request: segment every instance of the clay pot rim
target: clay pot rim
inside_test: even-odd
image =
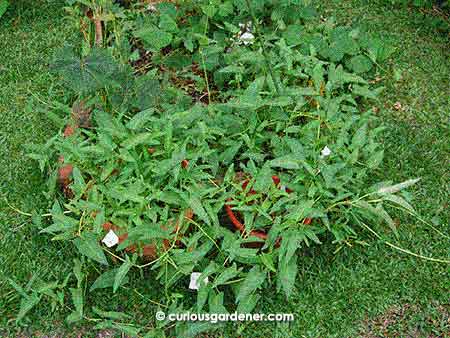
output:
[[[235,213],[232,209],[232,207],[229,203],[225,203],[225,210],[229,219],[235,228],[242,233],[246,233],[245,224],[241,223]],[[251,230],[249,235],[256,237],[265,241],[268,239],[268,235],[265,231],[257,230]],[[277,175],[273,175],[272,178],[274,184],[278,186],[281,181]],[[307,225],[311,224],[312,220],[311,218],[305,218],[303,221],[304,224]],[[242,185],[244,189],[247,187],[249,180],[245,179]],[[281,241],[281,237],[279,237],[276,242],[277,247]],[[290,193],[294,192],[286,187],[286,192]],[[251,194],[255,193],[251,188],[249,192]],[[231,202],[234,200],[230,198],[226,201]]]

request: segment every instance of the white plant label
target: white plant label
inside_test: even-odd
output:
[[[202,273],[198,272],[192,272],[190,278],[190,280],[189,289],[196,290],[197,290],[200,288],[200,284],[199,277],[200,277]],[[205,277],[203,280],[206,285],[208,282],[208,277]]]
[[[103,243],[109,248],[119,243],[119,238],[112,229],[111,229],[103,239],[102,242]]]
[[[322,150],[321,153],[321,157],[323,158],[328,157],[332,153],[330,148],[327,147],[329,146],[325,146]]]

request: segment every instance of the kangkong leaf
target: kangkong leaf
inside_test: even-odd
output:
[[[117,273],[114,280],[113,288],[113,292],[115,293],[119,287],[119,286],[123,284],[124,279],[132,266],[132,264],[128,257],[129,256],[126,256],[126,260],[120,267],[117,271]]]
[[[73,240],[74,245],[76,246],[80,253],[92,259],[93,260],[105,265],[109,265],[103,251],[100,246],[95,234],[89,233],[83,233],[82,237],[79,237]]]
[[[270,161],[270,166],[274,167],[278,167],[286,169],[299,169],[300,167],[299,161],[293,156],[291,155],[288,155],[281,157]]]
[[[236,264],[235,262],[232,266],[227,268],[218,275],[213,284],[213,288],[214,288],[225,283],[235,277],[239,274],[240,270],[237,269]]]
[[[154,108],[150,108],[142,111],[133,116],[126,125],[127,128],[134,130],[136,130],[144,127],[149,120],[151,119],[155,112]]]
[[[240,285],[239,291],[236,300],[236,304],[244,300],[260,287],[264,281],[266,276],[265,272],[261,271],[259,265],[256,265],[249,271],[245,279]]]
[[[150,133],[141,133],[133,136],[124,141],[121,145],[127,149],[130,149],[136,146],[141,144],[150,145],[158,145],[161,143],[160,142],[154,139],[156,133],[152,133],[148,132]]]
[[[111,270],[105,272],[98,277],[97,278],[92,285],[89,290],[90,291],[97,289],[112,287],[113,287],[117,273],[118,273],[119,268]],[[129,281],[128,276],[124,276],[126,277],[122,278],[120,286],[125,284]]]
[[[281,265],[281,269],[279,271],[277,278],[278,285],[278,289],[282,288],[284,291],[287,297],[290,297],[294,286],[296,277],[298,270],[297,260],[297,256],[293,256],[287,263]]]
[[[272,176],[271,167],[270,163],[266,162],[256,177],[256,180],[253,188],[257,191],[261,192],[265,192],[269,191],[270,188],[273,183]]]
[[[83,318],[83,290],[80,288],[70,288],[70,290],[72,297],[72,301],[75,307],[75,311],[73,311],[67,318],[67,322],[71,323],[79,321]]]
[[[415,184],[420,181],[420,178],[416,179],[411,179],[398,184],[386,187],[383,187],[378,190],[377,193],[382,194],[393,194],[409,187]]]
[[[191,196],[191,197],[188,202],[190,207],[197,216],[203,221],[207,224],[209,225],[211,224],[210,219],[207,213],[203,207],[201,202],[199,198],[195,196]]]

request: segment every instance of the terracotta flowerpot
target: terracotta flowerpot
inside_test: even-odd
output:
[[[233,211],[231,204],[225,204],[225,210],[230,221],[233,224],[234,228],[242,233],[246,233],[245,225],[239,220],[239,214]],[[248,235],[253,236],[265,241],[268,237],[268,235],[265,231],[259,230],[252,230]],[[280,186],[280,178],[275,175],[271,177],[273,182],[276,186]],[[242,184],[243,191],[245,190],[249,184],[249,180],[247,178]],[[312,223],[312,218],[304,218],[303,223],[307,225]],[[248,195],[256,194],[256,190],[250,189]],[[281,241],[280,237],[276,242],[276,246],[280,246],[279,245]],[[289,188],[285,188],[286,192],[290,193],[293,191]],[[232,197],[227,201],[232,202]]]
[[[91,125],[91,116],[92,108],[85,108],[85,101],[78,101],[73,104],[72,109],[71,118],[71,122],[67,124],[63,132],[63,137],[66,138],[73,136],[78,128],[89,128]],[[73,198],[73,192],[69,185],[73,182],[72,181],[73,164],[64,164],[64,157],[65,156],[61,155],[58,160],[59,164],[58,175],[58,183],[62,191],[67,198]]]

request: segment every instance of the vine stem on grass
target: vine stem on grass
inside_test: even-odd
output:
[[[21,215],[29,217],[33,217],[33,214],[26,212],[23,211],[17,208],[10,204],[6,197],[4,198],[5,202],[10,209]],[[45,213],[38,216],[45,217],[49,217],[54,216],[50,213]],[[68,210],[67,210],[62,213],[64,214],[69,214],[73,212],[69,210]]]
[[[450,260],[448,260],[437,258],[430,257],[421,255],[413,252],[407,249],[402,248],[382,238],[382,236],[380,235],[370,227],[366,224],[362,222],[354,215],[354,216],[358,223],[374,235],[379,239],[386,245],[403,253],[425,260],[440,263],[450,264]]]

